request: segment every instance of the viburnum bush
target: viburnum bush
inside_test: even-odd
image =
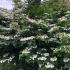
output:
[[[9,22],[8,27],[1,25],[2,26],[0,30],[1,31],[0,40],[2,43],[0,45],[1,46],[0,50],[2,50],[0,54],[1,59],[0,63],[3,64],[4,64],[3,68],[7,68],[5,69],[10,70],[69,70],[70,68],[70,22],[70,10],[68,6],[67,8],[67,3],[70,1],[66,2],[62,0],[47,0],[43,1],[39,0],[40,1],[34,0],[28,0],[24,3],[19,0],[14,0],[15,4],[15,8],[12,10],[13,18],[14,19],[8,19],[4,21],[10,21]],[[5,24],[6,23],[2,22],[5,19],[1,19],[1,22],[1,23]],[[7,66],[5,67],[5,63]]]

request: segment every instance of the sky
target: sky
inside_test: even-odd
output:
[[[12,0],[0,0],[0,8],[4,8],[9,10],[13,9],[14,5],[13,6],[14,2],[13,4]],[[27,0],[21,0],[21,1],[25,2]],[[40,0],[42,1],[44,0]]]
[[[9,10],[13,9],[14,5],[13,7],[13,3],[12,0],[0,0],[0,8],[4,8]]]

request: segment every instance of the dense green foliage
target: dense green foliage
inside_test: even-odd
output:
[[[13,16],[13,18],[11,19],[4,17],[0,16],[0,35],[0,60],[1,58],[0,64],[1,62],[0,69],[3,70],[36,70],[69,70],[70,68],[70,10],[68,6],[67,8],[67,2],[64,2],[64,0],[49,0],[41,2],[40,0],[28,0],[28,1],[27,5],[26,2],[24,7],[23,3],[19,0],[13,0],[15,3],[15,7],[12,12]]]

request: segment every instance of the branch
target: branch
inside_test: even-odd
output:
[[[40,27],[44,26],[45,29],[47,26],[48,25],[41,22],[45,22],[44,21],[40,19],[40,20],[37,21],[33,19],[31,19],[27,16],[26,15],[26,20],[32,24],[30,25],[34,24],[32,25],[36,25]]]
[[[20,38],[20,41],[28,41],[28,40],[32,40],[35,39],[36,37],[40,37],[41,39],[48,38],[48,36],[47,35],[40,35],[40,36],[30,36],[30,37]],[[0,35],[0,39],[4,39],[4,40],[10,40],[10,39],[13,39],[13,37],[9,36]],[[16,36],[14,36],[15,38]],[[17,37],[17,39],[19,38]],[[15,39],[16,39],[16,38]]]

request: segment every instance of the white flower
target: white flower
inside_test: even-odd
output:
[[[30,57],[33,61],[36,57],[37,59],[37,55],[32,55],[34,56]]]
[[[44,53],[44,56],[49,56],[49,53]]]
[[[42,23],[44,21],[40,19],[39,21],[38,19],[38,23]]]
[[[36,52],[38,54],[42,54],[40,52]]]
[[[21,38],[20,42],[21,41],[25,41],[29,40],[34,39],[34,36],[30,36],[32,37]]]
[[[2,63],[6,62],[6,60],[1,60],[0,63]]]
[[[48,58],[44,57],[39,57],[38,60],[46,60]]]
[[[47,50],[44,48],[40,50],[45,51]]]
[[[70,11],[65,12],[68,14],[70,14]]]
[[[27,54],[31,52],[27,50],[23,50],[22,53],[23,54]]]
[[[67,18],[63,16],[64,17],[62,17],[57,20],[62,21],[66,21],[67,19]]]
[[[64,57],[63,62],[68,62],[70,59],[69,58],[65,58]]]
[[[65,17],[69,17],[69,14],[66,14]]]
[[[54,58],[50,58],[51,61],[57,61],[57,57],[52,57]]]
[[[46,35],[41,36],[42,39],[48,38],[48,36]]]
[[[13,64],[16,65],[16,63]]]
[[[47,68],[54,68],[54,65],[48,62],[47,65],[44,66]]]
[[[37,55],[33,55],[34,58],[37,58]]]
[[[2,61],[3,63],[7,61],[5,60]]]
[[[2,59],[0,62],[1,63],[3,63]]]
[[[40,63],[39,65],[40,69],[42,65]]]
[[[41,0],[41,4],[42,3],[50,0]]]
[[[55,26],[51,28],[48,32],[58,32],[59,30],[59,26]]]
[[[19,24],[16,22],[11,22],[9,26],[10,26],[11,29],[18,30],[19,28]]]

